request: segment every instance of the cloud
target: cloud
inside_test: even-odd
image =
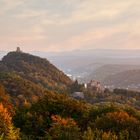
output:
[[[20,42],[24,45],[26,50],[30,50],[33,48],[37,50],[52,51],[70,50],[74,49],[97,48],[129,48],[139,48],[140,41],[138,40],[140,33],[139,29],[140,27],[140,1],[136,0],[86,0],[58,0],[40,0],[23,0],[21,1],[17,0],[0,0],[0,13],[1,17],[0,22],[0,40],[2,45],[2,49],[9,48],[9,44],[16,45]]]

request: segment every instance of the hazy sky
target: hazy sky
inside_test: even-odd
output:
[[[0,0],[0,50],[12,50],[19,46],[26,51],[31,51],[35,50],[42,51],[65,51],[83,49],[93,48],[104,49],[119,49],[117,48],[126,49],[131,49],[135,48],[140,49],[140,0]]]

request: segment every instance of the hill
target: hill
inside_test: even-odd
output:
[[[105,85],[110,86],[114,88],[118,87],[121,88],[136,89],[140,89],[140,83],[139,85],[140,81],[140,70],[128,70],[126,71],[125,71],[112,75],[109,76],[104,79],[103,82]]]
[[[64,73],[59,70],[47,60],[28,54],[20,52],[10,52],[4,57],[0,63],[0,125],[2,129],[0,129],[0,138],[3,140],[5,139],[10,140],[14,137],[15,140],[22,139],[20,140],[37,139],[48,139],[71,140],[103,139],[120,140],[132,139],[135,140],[140,139],[140,114],[139,110],[132,108],[127,105],[135,105],[137,108],[139,104],[139,92],[132,92],[125,90],[115,89],[114,92],[109,91],[108,89],[101,93],[96,93],[93,91],[86,91],[83,89],[86,95],[89,95],[89,99],[93,101],[94,105],[87,103],[84,101],[77,100],[65,94],[57,94],[55,91],[63,93],[62,92],[66,91],[69,86],[77,90],[77,89],[82,91],[81,85],[79,85],[77,81],[71,85],[72,82]],[[24,105],[19,107],[15,106],[14,105],[19,105],[24,103]],[[138,74],[137,70],[135,70],[134,74]],[[94,100],[97,100],[96,105]],[[15,103],[11,104],[11,101]],[[139,78],[139,75],[136,76]]]
[[[102,66],[111,64],[116,65],[140,65],[139,58],[139,54],[140,50],[111,50],[95,49],[92,49],[88,50],[79,50],[67,52],[61,52],[57,53],[51,52],[52,53],[45,52],[41,52],[33,51],[30,53],[41,57],[46,58],[56,66],[65,72],[73,77],[81,80],[84,81],[84,78],[88,76],[90,72],[91,73],[92,73],[97,69]],[[0,57],[3,56],[4,56],[5,52],[0,52]]]
[[[115,74],[129,70],[133,70],[140,69],[140,65],[126,65],[126,64],[124,65],[120,64],[122,65],[118,64],[106,64],[108,65],[104,65],[98,68],[90,74],[87,77],[88,80],[94,79],[102,82],[105,81],[104,79],[109,76],[115,75]]]
[[[8,93],[13,97],[15,102],[20,98],[22,97],[21,101],[22,100],[26,99],[32,102],[33,98],[39,97],[43,95],[45,90],[52,90],[57,92],[61,92],[61,93],[67,90],[67,86],[71,84],[72,82],[70,78],[66,76],[63,72],[58,69],[46,59],[41,58],[33,55],[21,52],[11,52],[4,56],[2,60],[1,62],[0,60],[0,83],[2,83],[5,87]]]

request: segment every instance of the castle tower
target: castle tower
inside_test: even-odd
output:
[[[22,52],[20,48],[21,47],[17,47],[17,48],[16,52],[21,53]]]

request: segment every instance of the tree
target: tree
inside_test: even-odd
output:
[[[89,127],[88,126],[87,131],[85,131],[83,136],[83,140],[93,140],[95,135],[94,134],[91,128]]]
[[[54,140],[80,140],[80,134],[78,126],[77,126],[75,121],[73,119],[69,118],[61,118],[61,117],[57,115],[53,115],[52,118],[53,123],[51,128],[50,128],[48,133],[47,131],[47,135],[50,137]]]
[[[83,84],[79,84],[77,80],[74,80],[76,81],[72,83],[70,87],[70,91],[71,93],[76,92],[82,92],[84,87],[84,85]]]
[[[5,109],[2,103],[0,103],[0,135],[2,140],[18,140],[19,136],[19,130],[14,128],[12,121],[12,117],[11,117],[9,112],[8,112],[6,108]]]
[[[131,139],[135,140],[140,139],[140,123],[137,118],[134,117],[129,115],[127,112],[123,111],[118,111],[116,112],[111,112],[107,113],[96,119],[95,123],[95,127],[99,129],[102,129],[104,131],[110,131],[114,132],[118,135],[119,135],[121,131],[122,133],[125,137],[129,137],[129,139]],[[123,132],[126,132],[127,129],[128,134]]]

